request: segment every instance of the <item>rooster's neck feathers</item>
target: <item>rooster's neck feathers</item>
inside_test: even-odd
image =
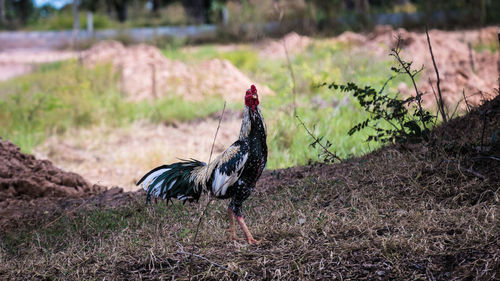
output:
[[[252,127],[252,121],[256,121],[259,120],[261,121],[265,131],[264,133],[267,134],[267,130],[265,122],[261,111],[258,105],[255,109],[255,110],[250,109],[248,106],[245,106],[244,112],[242,120],[242,125],[240,131],[239,140],[244,140],[248,138],[250,134]]]

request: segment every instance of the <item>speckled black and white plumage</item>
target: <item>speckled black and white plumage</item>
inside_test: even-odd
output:
[[[266,126],[261,112],[258,106],[254,109],[247,107],[245,109],[245,115],[240,133],[240,138],[238,141],[244,143],[248,150],[248,156],[238,181],[229,188],[226,194],[227,198],[232,198],[229,206],[230,206],[236,216],[242,216],[242,204],[249,196],[252,192],[256,184],[267,164],[267,159]]]
[[[254,96],[255,102],[246,100],[242,124],[238,140],[208,165],[206,163],[195,160],[184,161],[158,167],[149,172],[138,182],[147,192],[147,202],[152,197],[167,199],[176,198],[183,201],[197,201],[203,191],[208,191],[218,199],[231,199],[229,206],[236,216],[242,217],[242,204],[251,194],[267,163],[267,158],[266,127],[255,90]],[[247,90],[247,98],[249,93]]]

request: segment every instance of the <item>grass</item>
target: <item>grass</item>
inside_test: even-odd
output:
[[[49,135],[62,133],[71,127],[86,127],[99,124],[115,127],[123,126],[139,119],[168,123],[202,118],[222,108],[223,101],[213,97],[203,104],[185,101],[174,93],[172,97],[151,102],[130,103],[126,101],[117,84],[117,76],[106,64],[90,69],[82,67],[74,61],[42,65],[35,73],[0,84],[1,129],[0,134],[20,146],[24,152],[29,152]],[[335,152],[342,158],[361,155],[380,147],[379,143],[365,143],[367,132],[347,137],[347,131],[353,126],[368,116],[360,107],[352,103],[349,95],[337,93],[316,85],[325,82],[345,83],[351,80],[361,85],[371,85],[379,89],[390,75],[390,61],[374,60],[370,55],[351,51],[346,46],[318,41],[305,51],[292,57],[291,62],[296,73],[297,101],[297,113],[311,131],[318,137],[323,137],[333,143]],[[256,50],[244,45],[232,51],[219,51],[215,45],[207,45],[187,51],[181,48],[182,42],[171,41],[163,51],[166,57],[192,63],[211,58],[227,59],[244,72],[255,82],[268,86],[275,92],[275,96],[264,97],[265,102],[262,106],[269,129],[269,145],[270,155],[268,167],[272,169],[301,165],[320,160],[320,149],[310,154],[308,146],[312,141],[293,114],[292,84],[285,59],[261,58]],[[395,85],[407,81],[402,77],[389,82],[388,88],[394,92]]]
[[[227,241],[225,237],[227,201],[217,200],[210,205],[195,247],[192,243],[199,215],[206,204],[206,197],[198,204],[154,204],[145,206],[142,195],[133,192],[125,198],[101,196],[108,201],[69,212],[46,201],[30,209],[36,215],[27,215],[15,220],[19,227],[0,231],[0,275],[6,279],[48,279],[57,280],[92,279],[204,279],[227,280],[231,279],[324,280],[342,279],[424,280],[494,280],[500,265],[498,243],[499,167],[494,159],[478,159],[476,148],[482,135],[491,136],[500,126],[499,114],[487,119],[484,134],[482,113],[500,106],[498,99],[491,107],[475,111],[468,117],[451,121],[435,133],[437,140],[430,145],[416,145],[401,149],[387,146],[365,156],[334,165],[318,164],[264,173],[254,193],[244,204],[245,219],[255,237],[263,240],[259,246],[250,246],[245,243]],[[346,51],[335,46],[322,46],[318,51],[310,49],[292,59],[297,74],[297,112],[314,133],[332,140],[338,153],[344,155],[362,153],[375,148],[362,143],[363,136],[345,137],[349,127],[365,117],[358,107],[350,102],[350,98],[313,85],[326,79],[340,82],[353,81],[379,86],[385,81],[390,62],[373,62],[361,54],[351,54],[351,59],[346,59]],[[305,163],[319,152],[309,147],[310,140],[292,114],[291,82],[283,61],[275,60],[248,62],[236,55],[232,55],[256,81],[268,84],[277,94],[273,97],[266,97],[265,114],[270,130],[269,135],[270,159],[275,167]],[[46,72],[34,74],[49,79],[43,73],[59,72],[72,65],[48,66]],[[95,113],[107,122],[111,104],[98,104],[107,110]],[[20,86],[27,93],[32,93],[33,82],[24,86],[19,82],[8,87]],[[204,258],[190,257],[183,252],[192,252]],[[121,207],[105,208],[121,200]],[[118,111],[115,122],[123,122]],[[98,87],[99,83],[93,83],[88,87]],[[92,97],[102,103],[105,99]],[[71,119],[78,115],[67,113]]]
[[[204,117],[222,109],[222,103],[214,98],[203,102],[203,106],[196,102],[190,102],[174,95],[153,102],[145,101],[137,103],[127,101],[118,87],[116,72],[111,71],[110,65],[100,65],[93,68],[85,68],[74,61],[69,61],[52,64],[42,65],[37,72],[0,83],[0,135],[12,141],[21,147],[23,151],[28,152],[43,141],[48,135],[62,133],[71,128],[85,127],[102,124],[113,127],[123,126],[139,119],[148,119],[154,122],[163,122],[186,121]]]
[[[485,43],[479,42],[475,44],[471,47],[477,52],[483,52],[488,51],[491,53],[499,52],[500,46],[498,43]]]
[[[6,279],[22,279],[37,278],[54,280],[87,278],[92,279],[209,279],[226,280],[240,278],[256,280],[267,279],[287,280],[336,279],[380,279],[413,280],[427,279],[488,280],[494,279],[499,261],[497,212],[498,194],[497,170],[478,170],[491,179],[485,180],[463,172],[459,165],[442,165],[444,160],[460,163],[465,154],[446,155],[438,145],[424,150],[420,146],[408,151],[387,147],[367,156],[336,165],[317,165],[265,173],[254,194],[244,203],[245,218],[255,237],[263,240],[259,246],[249,246],[245,243],[227,241],[225,235],[227,201],[217,200],[211,204],[194,249],[191,247],[199,215],[206,204],[206,197],[201,203],[183,205],[175,201],[173,205],[160,204],[144,205],[143,198],[134,194],[126,199],[123,207],[103,209],[89,205],[86,210],[63,215],[59,220],[47,226],[48,222],[54,222],[53,214],[32,218],[35,225],[0,234],[0,272]],[[476,124],[468,137],[445,133],[446,143],[464,147],[475,142],[482,132]],[[457,134],[467,120],[457,120],[454,124]],[[193,257],[192,261],[183,252],[193,252],[208,260]]]
[[[29,23],[24,29],[31,30],[70,30],[73,28],[74,20],[73,14],[68,12],[56,12],[51,16],[47,18],[43,18]],[[93,15],[93,26],[95,30],[104,29],[120,27],[118,23],[112,20],[108,16],[98,13]],[[81,29],[85,29],[87,25],[87,13],[79,13],[79,25]]]
[[[351,51],[348,46],[319,40],[303,52],[292,57],[291,62],[296,74],[297,100],[297,113],[317,137],[323,137],[334,144],[333,148],[339,156],[343,158],[362,155],[379,147],[380,143],[365,143],[368,132],[347,136],[348,130],[354,125],[366,119],[368,115],[346,95],[334,92],[316,85],[326,82],[344,83],[352,81],[362,85],[370,85],[379,89],[392,74],[390,70],[391,61],[375,59],[369,54]],[[293,114],[293,98],[291,93],[293,85],[285,59],[261,58],[256,50],[246,46],[239,46],[231,51],[219,51],[215,45],[206,45],[187,51],[175,45],[163,50],[166,57],[192,63],[203,59],[216,58],[228,60],[258,83],[269,86],[277,95],[265,98],[265,102],[262,106],[269,130],[268,142],[270,153],[268,165],[269,169],[284,168],[319,161],[321,152],[319,148],[310,154],[308,146],[312,141]],[[388,84],[388,89],[395,94],[398,83],[411,83],[404,77],[398,77]]]

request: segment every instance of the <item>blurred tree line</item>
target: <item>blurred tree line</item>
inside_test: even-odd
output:
[[[238,25],[244,22],[266,22],[282,20],[303,25],[315,30],[328,28],[339,23],[339,19],[347,18],[366,29],[371,23],[372,15],[379,13],[421,13],[429,16],[429,22],[433,19],[432,15],[439,13],[449,14],[453,20],[448,23],[451,27],[458,25],[466,26],[491,24],[500,22],[500,0],[456,0],[444,1],[422,0],[78,0],[80,12],[92,12],[101,16],[101,25],[96,28],[106,28],[115,27],[114,23],[127,23],[131,26],[163,25],[176,24],[230,23]],[[58,10],[49,5],[37,7],[33,0],[0,0],[0,28],[5,29],[15,29],[30,27],[45,29],[36,23],[53,17],[60,18],[46,29],[67,28],[68,23],[71,27],[72,1]]]

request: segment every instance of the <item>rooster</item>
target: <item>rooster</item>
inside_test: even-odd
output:
[[[151,197],[166,199],[176,198],[185,202],[198,201],[203,192],[209,192],[218,199],[231,199],[228,208],[228,214],[230,223],[229,238],[236,241],[235,221],[238,222],[244,233],[249,244],[254,244],[258,243],[249,231],[242,214],[242,204],[251,194],[267,163],[266,125],[261,111],[259,107],[259,101],[256,88],[253,84],[250,89],[246,91],[244,114],[238,140],[235,142],[213,161],[208,164],[194,159],[188,161],[184,160],[173,164],[160,166],[145,174],[137,184],[147,191],[146,201],[150,202]]]

